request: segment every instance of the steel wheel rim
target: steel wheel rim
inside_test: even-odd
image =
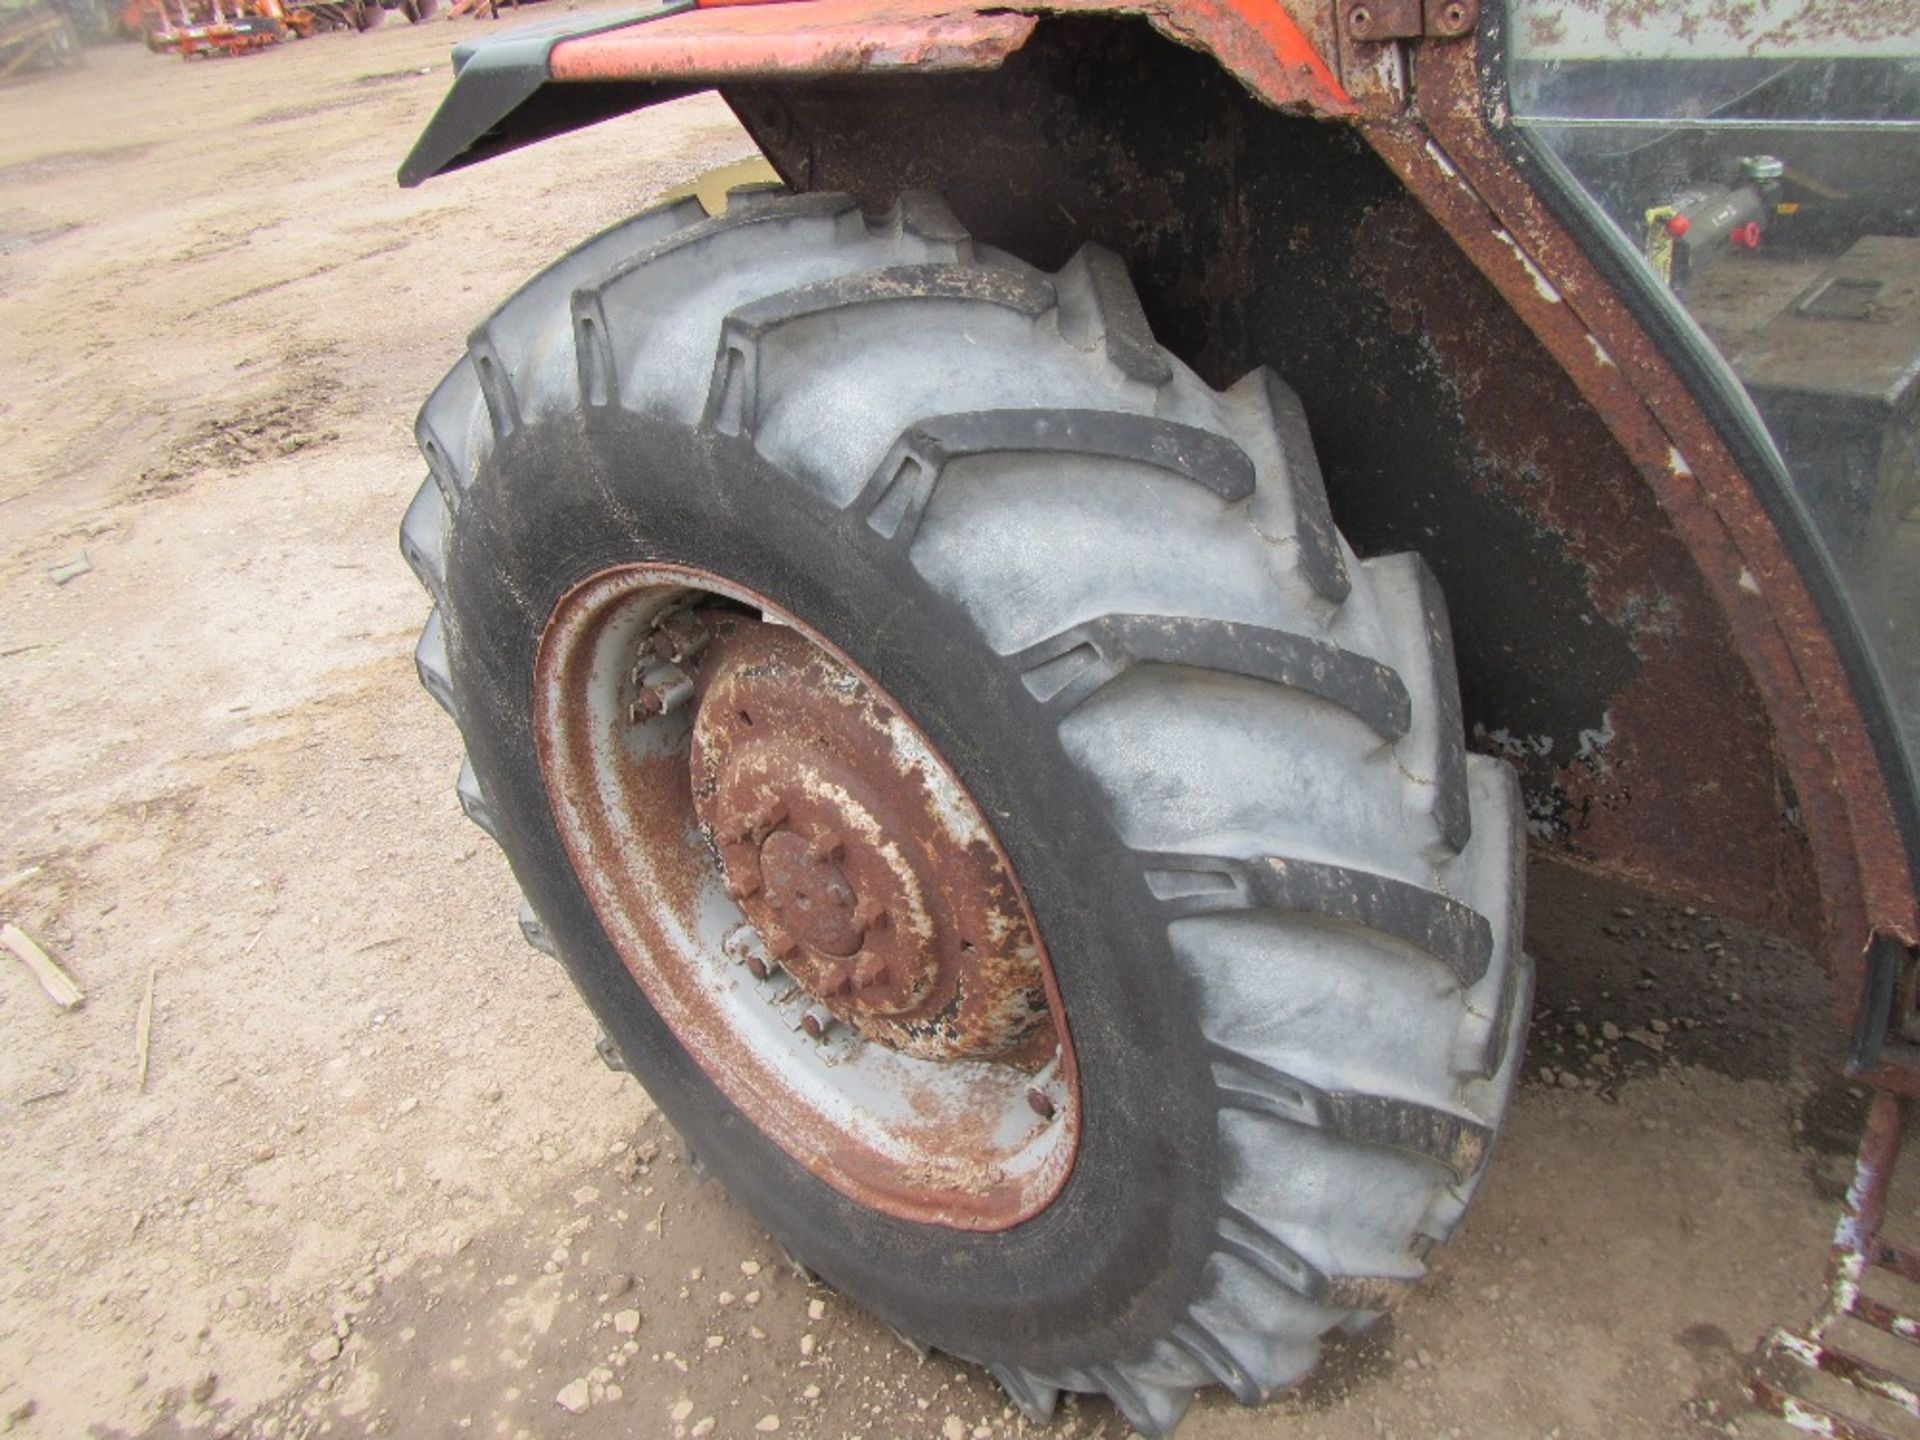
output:
[[[1073,1051],[1045,945],[1005,852],[958,777],[896,702],[834,645],[770,600],[723,578],[681,566],[634,564],[607,569],[575,586],[555,605],[536,654],[533,718],[536,749],[554,821],[597,920],[634,981],[708,1079],[793,1160],[857,1203],[905,1220],[983,1232],[1008,1228],[1046,1209],[1071,1172],[1082,1116]],[[726,684],[729,699],[763,685],[774,655],[794,672],[804,651],[809,692],[807,785],[783,805],[754,750],[702,708]],[[858,730],[829,734],[836,705],[885,719],[894,782],[904,767],[935,800],[943,830],[867,823],[888,807],[865,801],[878,781]],[[960,957],[957,934],[986,902],[996,940],[980,945],[1002,967],[977,983],[976,1025],[948,1025],[912,1055],[913,1026],[885,1013],[951,1015],[928,985],[959,992],[986,972],[971,940]],[[912,891],[930,864],[947,874],[955,835],[971,836],[968,878],[956,883],[991,895],[915,907]],[[713,652],[674,660],[683,642],[661,637],[693,613],[715,618]],[[1045,1017],[997,1052],[1030,1016],[994,1011],[1013,975]],[[845,909],[782,927],[767,906],[780,897]],[[1031,943],[1032,985],[1027,987],[1021,928]],[[701,797],[695,799],[695,761],[705,762]],[[838,807],[822,825],[821,794]],[[873,929],[873,910],[898,913]],[[927,981],[929,948],[941,956]],[[784,965],[766,940],[788,948]]]

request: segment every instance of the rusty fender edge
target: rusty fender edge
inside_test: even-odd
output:
[[[532,26],[455,48],[455,84],[401,168],[398,180],[405,187],[551,136],[730,81],[774,76],[790,80],[873,71],[953,72],[995,70],[1026,44],[1042,14],[1099,14],[1141,17],[1175,42],[1210,53],[1267,104],[1328,117],[1351,117],[1358,108],[1287,7],[1298,0],[1037,0],[1014,9],[994,6],[990,0],[807,0],[777,4],[706,0],[669,0],[657,8]]]

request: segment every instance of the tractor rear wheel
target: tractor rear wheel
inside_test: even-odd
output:
[[[973,242],[938,198],[911,193],[877,217],[839,196],[753,191],[712,219],[691,201],[639,216],[581,246],[498,309],[421,412],[418,433],[431,472],[404,519],[401,547],[435,601],[417,656],[423,681],[464,733],[461,803],[501,844],[525,893],[528,938],[559,956],[625,1061],[705,1163],[801,1263],[909,1337],[991,1368],[1028,1415],[1048,1416],[1061,1389],[1107,1394],[1140,1432],[1166,1434],[1211,1383],[1252,1405],[1311,1370],[1326,1331],[1363,1325],[1419,1278],[1476,1187],[1512,1088],[1531,990],[1520,942],[1521,820],[1511,772],[1464,749],[1444,603],[1417,556],[1358,560],[1333,527],[1298,399],[1264,369],[1215,392],[1153,340],[1121,262],[1091,245],[1052,275]]]

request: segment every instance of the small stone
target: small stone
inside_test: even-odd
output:
[[[417,1097],[408,1097],[402,1100],[396,1108],[396,1114],[400,1116],[406,1116],[418,1109],[420,1103]]]
[[[703,1440],[714,1433],[717,1423],[715,1417],[707,1416],[696,1422],[689,1432],[693,1440]]]
[[[749,1306],[754,1306],[758,1305],[762,1297],[760,1290],[751,1290],[743,1297],[745,1303]]]
[[[1538,1077],[1542,1084],[1549,1086],[1555,1085],[1557,1079],[1557,1073],[1551,1066],[1540,1066],[1538,1073]]]
[[[729,1307],[735,1303],[737,1297],[730,1291],[722,1290],[717,1297],[717,1302],[722,1308]]]
[[[809,1357],[814,1354],[817,1342],[815,1337],[810,1333],[802,1336],[799,1342],[800,1353],[804,1357]]]
[[[570,1413],[579,1414],[587,1410],[591,1403],[590,1387],[586,1379],[580,1378],[567,1383],[556,1395],[555,1403]]]
[[[268,1143],[262,1143],[253,1147],[250,1153],[251,1160],[255,1163],[264,1163],[273,1159],[277,1153],[275,1147]]]
[[[640,1311],[630,1308],[617,1312],[614,1317],[614,1328],[620,1335],[632,1335],[636,1333],[641,1321]]]
[[[669,1411],[669,1417],[676,1424],[685,1422],[692,1413],[694,1407],[690,1400],[682,1399],[674,1404]]]
[[[329,1334],[313,1344],[308,1351],[309,1357],[316,1363],[325,1364],[339,1357],[342,1350],[342,1340],[338,1335]]]
[[[1579,1076],[1570,1071],[1563,1071],[1559,1073],[1558,1081],[1561,1088],[1571,1090],[1580,1088],[1582,1083]]]
[[[1648,1030],[1657,1035],[1664,1035],[1670,1032],[1671,1027],[1667,1021],[1660,1019],[1654,1019],[1649,1022]]]
[[[942,1434],[945,1440],[964,1440],[966,1429],[965,1423],[957,1415],[947,1414],[942,1423]]]
[[[826,1311],[826,1305],[824,1299],[814,1298],[809,1301],[807,1312],[809,1320],[817,1321],[824,1318]]]
[[[57,586],[63,586],[75,579],[91,571],[92,567],[87,553],[83,551],[77,555],[64,561],[51,564],[46,567],[46,573]]]
[[[717,1350],[725,1344],[725,1337],[718,1334],[709,1334],[705,1339],[704,1345],[707,1350]]]
[[[747,1260],[740,1263],[739,1268],[742,1274],[750,1278],[758,1276],[762,1268],[759,1262],[752,1260]]]
[[[217,1388],[218,1378],[214,1373],[208,1372],[195,1381],[189,1392],[189,1399],[196,1405],[205,1405],[211,1400]]]
[[[777,1432],[780,1428],[780,1420],[777,1414],[770,1413],[762,1417],[755,1425],[755,1431],[762,1433],[770,1433]]]
[[[481,1097],[485,1103],[491,1104],[500,1102],[504,1093],[502,1087],[497,1084],[493,1084],[484,1088],[481,1093]]]
[[[243,1287],[238,1287],[226,1293],[223,1300],[224,1305],[229,1309],[238,1310],[246,1308],[251,1299],[249,1292]]]
[[[816,1384],[809,1384],[803,1389],[802,1394],[803,1398],[809,1400],[814,1400],[818,1399],[821,1393],[820,1387]]]
[[[1610,1043],[1619,1041],[1622,1036],[1622,1031],[1616,1023],[1609,1021],[1604,1021],[1601,1026],[1601,1036],[1603,1040]]]

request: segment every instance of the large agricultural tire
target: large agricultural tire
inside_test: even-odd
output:
[[[405,516],[401,547],[436,603],[417,655],[423,681],[464,733],[461,803],[500,842],[525,893],[528,937],[558,955],[628,1065],[711,1170],[801,1263],[907,1336],[991,1369],[1029,1416],[1048,1417],[1061,1390],[1106,1393],[1140,1432],[1169,1433],[1199,1388],[1218,1383],[1251,1405],[1308,1373],[1329,1330],[1360,1328],[1424,1273],[1428,1249],[1453,1231],[1482,1172],[1519,1064],[1532,980],[1521,946],[1521,818],[1511,772],[1464,749],[1444,604],[1417,556],[1358,560],[1333,527],[1298,400],[1264,369],[1217,393],[1154,342],[1118,259],[1090,246],[1054,276],[972,242],[938,198],[910,193],[886,216],[865,216],[845,197],[758,191],[711,220],[691,201],[639,216],[582,245],[497,310],[422,411],[418,433],[432,473]],[[1008,1227],[975,1229],[908,1219],[856,1202],[768,1137],[641,991],[610,886],[580,872],[539,756],[536,665],[555,615],[590,579],[643,561],[725,577],[824,639],[917,725],[986,817],[1038,923],[1077,1067],[1078,1149],[1051,1202]]]

